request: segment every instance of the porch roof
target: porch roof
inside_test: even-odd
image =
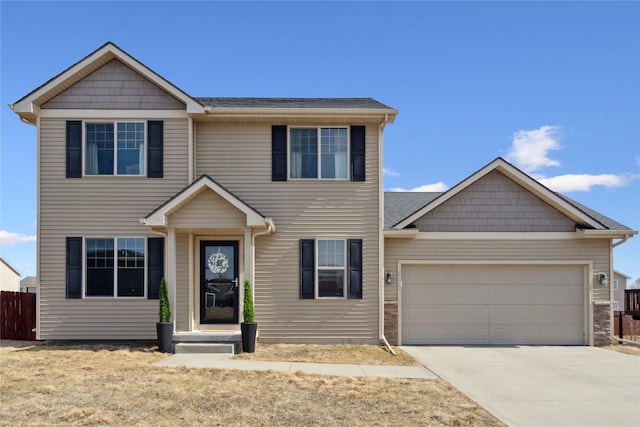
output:
[[[155,226],[166,227],[169,225],[168,216],[185,206],[198,194],[205,189],[209,189],[240,211],[246,215],[246,225],[249,227],[267,227],[273,223],[271,219],[264,216],[207,175],[202,176],[179,192],[166,202],[140,220],[147,226]]]

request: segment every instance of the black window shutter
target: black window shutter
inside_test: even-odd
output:
[[[349,239],[347,243],[348,245],[348,298],[353,299],[362,299],[363,292],[362,291],[362,239]]]
[[[147,177],[152,178],[163,178],[163,121],[148,121],[147,126]]]
[[[82,298],[82,255],[83,251],[82,244],[82,237],[67,237],[66,242],[66,299],[77,299]]]
[[[272,181],[287,181],[287,126],[277,125],[272,126]]]
[[[148,293],[147,291],[148,299],[159,299],[160,282],[164,275],[164,238],[147,238],[147,244],[148,248],[147,259]]]
[[[300,239],[300,299],[314,299],[315,267],[315,241],[312,239]]]
[[[352,126],[350,132],[351,154],[351,181],[365,181],[365,134],[366,126]]]
[[[82,178],[82,121],[66,121],[66,178]]]

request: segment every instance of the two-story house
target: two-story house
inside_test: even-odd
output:
[[[552,191],[498,157],[446,193],[383,193],[382,151],[384,127],[394,122],[398,111],[370,98],[193,98],[112,43],[107,43],[10,106],[22,120],[38,128],[38,339],[153,339],[157,317],[159,281],[164,276],[168,284],[176,341],[191,335],[237,334],[241,319],[242,281],[253,282],[260,339],[273,342],[376,343],[387,338],[394,343],[529,344],[598,344],[609,339],[611,316],[610,286],[602,277],[612,277],[611,247],[637,232]]]

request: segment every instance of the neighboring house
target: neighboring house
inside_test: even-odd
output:
[[[625,298],[625,290],[627,287],[627,281],[632,278],[614,269],[613,280],[611,285],[612,295],[612,308],[614,312],[621,311],[625,310],[624,304]]]
[[[398,111],[370,98],[193,98],[109,42],[10,106],[24,121],[38,126],[38,251],[39,303],[37,335],[39,339],[154,339],[160,277],[167,278],[176,341],[188,336],[214,337],[222,331],[237,333],[241,321],[242,281],[251,280],[254,285],[256,312],[262,342],[321,343],[377,343],[386,336],[395,344],[600,344],[606,342],[611,331],[610,284],[599,280],[601,274],[612,275],[611,242],[633,236],[637,232],[549,190],[499,157],[445,194],[383,193],[381,153],[384,127],[394,122]]]
[[[33,276],[27,276],[20,281],[20,290],[21,292],[32,293],[37,293],[37,277]]]
[[[2,257],[0,257],[0,290],[6,291],[19,292],[20,290],[20,278],[21,274],[19,270]]]

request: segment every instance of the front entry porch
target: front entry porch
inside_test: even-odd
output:
[[[203,176],[142,220],[153,232],[165,235],[165,272],[174,328],[173,340],[175,345],[190,343],[220,343],[233,344],[237,352],[241,344],[240,325],[242,318],[243,284],[246,279],[254,283],[255,236],[275,233],[275,226],[272,220],[263,216],[206,176]]]

